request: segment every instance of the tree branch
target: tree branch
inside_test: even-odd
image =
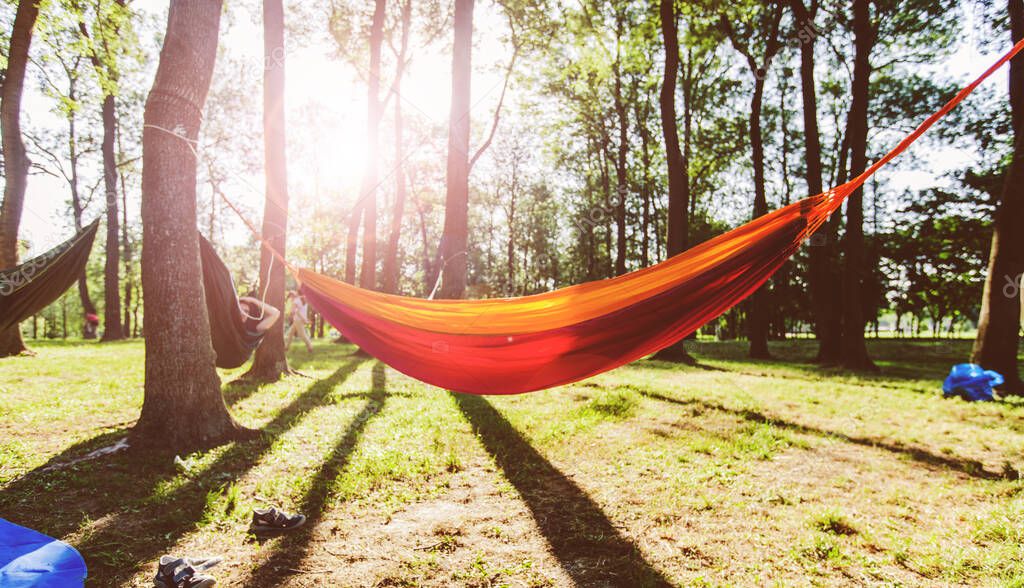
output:
[[[511,16],[509,16],[509,22],[513,47],[513,52],[509,63],[506,69],[506,73],[502,89],[497,106],[496,106],[490,131],[487,138],[484,142],[476,151],[468,163],[470,172],[479,159],[489,147],[493,140],[500,121],[500,115],[513,72],[514,67],[520,51],[520,44],[517,38],[513,21]]]

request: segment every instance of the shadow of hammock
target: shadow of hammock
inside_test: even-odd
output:
[[[1020,474],[1014,470],[1008,469],[1002,472],[996,472],[986,469],[980,461],[935,454],[918,447],[908,446],[877,438],[852,436],[847,434],[784,420],[750,409],[735,409],[713,402],[696,398],[680,399],[673,398],[654,392],[637,390],[641,395],[658,401],[683,406],[697,406],[734,415],[754,423],[765,424],[789,431],[837,440],[862,446],[877,448],[904,456],[933,468],[955,471],[975,478],[989,480],[1016,480]]]
[[[326,378],[316,381],[288,404],[263,428],[264,434],[252,441],[230,445],[213,463],[168,492],[160,490],[177,475],[172,469],[172,454],[124,452],[61,470],[45,471],[38,468],[0,490],[0,512],[9,513],[13,521],[56,537],[63,537],[75,531],[88,521],[101,521],[85,539],[74,544],[86,560],[92,581],[97,585],[120,585],[140,570],[150,568],[155,560],[192,529],[205,514],[208,492],[240,477],[257,465],[269,451],[275,439],[299,423],[308,412],[336,400],[329,393],[353,374],[364,361],[352,359]],[[51,461],[66,460],[82,452],[74,446]],[[25,505],[27,497],[46,497],[46,507]],[[97,495],[97,488],[117,488],[117,499]],[[137,508],[144,501],[149,508]]]
[[[637,587],[672,586],[669,580],[645,560],[639,548],[622,534],[600,508],[584,491],[546,459],[482,396],[452,394],[460,409],[470,423],[475,433],[527,505],[534,519],[566,573],[580,586],[599,586],[604,585]]]
[[[386,366],[379,361],[373,366],[371,390],[365,396],[367,400],[344,434],[337,441],[329,456],[315,473],[311,486],[295,509],[307,516],[307,522],[303,527],[283,537],[275,547],[273,552],[257,569],[253,570],[245,586],[257,588],[278,584],[280,579],[293,575],[309,551],[316,525],[320,522],[329,506],[330,490],[334,482],[347,468],[351,456],[368,422],[380,413],[388,396],[386,389]]]

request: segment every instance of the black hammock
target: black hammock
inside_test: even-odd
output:
[[[11,328],[44,309],[56,300],[77,281],[84,270],[90,254],[99,223],[99,218],[70,239],[43,254],[12,268],[0,270],[0,330]]]
[[[230,271],[218,255],[210,242],[200,235],[200,250],[205,296],[209,319],[212,343],[216,354],[216,366],[222,368],[236,368],[244,364],[264,337],[249,331],[240,311],[238,296]]]

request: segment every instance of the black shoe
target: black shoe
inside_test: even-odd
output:
[[[257,533],[286,532],[303,526],[306,521],[306,517],[301,514],[290,515],[273,507],[263,509],[254,509],[250,531]]]
[[[158,588],[209,588],[215,584],[215,578],[201,573],[219,564],[223,560],[217,557],[211,558],[176,558],[172,556],[161,556],[157,572],[154,578],[154,585]]]

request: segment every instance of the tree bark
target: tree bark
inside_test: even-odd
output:
[[[660,0],[661,31],[665,47],[665,61],[662,85],[659,98],[662,129],[666,151],[669,196],[668,201],[667,253],[670,258],[686,250],[688,242],[690,189],[688,159],[684,157],[679,141],[675,103],[677,79],[680,63],[677,20],[674,8],[674,0]],[[659,360],[689,363],[695,362],[686,349],[685,342],[681,340],[657,353],[654,358]]]
[[[370,36],[370,69],[368,83],[368,95],[367,146],[366,166],[361,193],[363,201],[363,253],[360,277],[360,287],[371,290],[376,288],[377,240],[377,204],[376,200],[379,164],[379,130],[383,106],[379,96],[381,69],[381,55],[383,39],[383,30],[386,11],[386,0],[376,0]]]
[[[616,176],[616,196],[614,200],[615,211],[616,231],[615,275],[622,275],[626,273],[626,259],[628,245],[626,235],[626,197],[628,193],[628,180],[627,157],[629,149],[629,126],[628,113],[622,91],[621,39],[624,32],[624,18],[621,7],[616,13],[616,57],[613,65],[614,85],[614,104],[616,112],[618,125],[618,141],[615,166]]]
[[[103,64],[95,46],[88,56],[100,80],[106,80],[107,84],[103,84],[104,95],[101,110],[103,137],[101,147],[105,195],[106,217],[106,229],[104,283],[104,332],[101,342],[121,340],[124,336],[121,314],[120,286],[119,282],[120,258],[120,236],[118,206],[118,176],[115,147],[116,126],[117,122],[115,96],[108,86],[116,83],[118,77],[116,65],[112,62],[116,57],[109,54],[104,55],[108,62]],[[79,21],[79,30],[84,38],[89,39],[88,29],[84,21]],[[103,16],[97,15],[97,29],[106,26],[100,20]],[[104,35],[102,29],[95,43],[101,43]],[[118,32],[115,24],[113,35]]]
[[[266,193],[262,231],[263,238],[273,251],[261,246],[260,279],[260,291],[266,298],[268,304],[283,311],[285,307],[286,274],[284,264],[275,258],[274,252],[285,255],[288,218],[288,202],[284,94],[285,79],[284,14],[282,0],[263,0],[264,36],[264,132]],[[284,337],[284,317],[272,326],[255,352],[254,362],[244,377],[259,381],[275,381],[290,371],[287,361]]]
[[[446,194],[445,221],[435,271],[442,272],[442,283],[439,298],[455,299],[464,297],[467,279],[469,164],[471,69],[474,0],[455,0],[454,17],[454,36],[452,70],[452,92],[446,178]]]
[[[754,79],[754,90],[751,100],[749,123],[749,134],[753,165],[755,194],[753,206],[753,219],[768,213],[765,182],[763,132],[761,124],[764,90],[768,68],[774,57],[781,47],[779,40],[779,30],[783,8],[781,4],[776,4],[773,9],[772,19],[765,43],[763,60],[760,64],[750,49],[732,28],[727,18],[723,16],[720,22],[737,51],[745,56]],[[765,359],[770,357],[767,344],[769,325],[769,307],[767,283],[751,296],[748,308],[748,334],[750,341],[749,357],[759,359]]]
[[[383,288],[385,292],[395,294],[398,290],[400,268],[398,250],[407,197],[407,184],[404,165],[404,124],[402,108],[401,87],[406,63],[411,25],[412,7],[412,0],[406,0],[402,5],[402,29],[399,53],[396,57],[398,61],[393,88],[395,99],[394,109],[395,157],[395,199],[383,266]]]
[[[36,0],[21,0],[18,4],[8,52],[8,61],[0,97],[0,131],[4,160],[5,181],[3,202],[0,206],[0,268],[9,268],[18,264],[18,235],[30,163],[23,141],[20,124],[21,100],[32,33],[38,14],[38,6]],[[16,325],[0,331],[0,357],[18,355],[26,350],[21,337],[20,326]]]
[[[109,93],[104,96],[102,108],[103,133],[102,152],[104,176],[106,214],[106,232],[104,280],[104,332],[101,341],[106,342],[124,339],[121,309],[119,274],[121,262],[120,257],[120,235],[118,205],[118,177],[115,150],[116,116],[114,95]]]
[[[797,37],[800,44],[800,71],[803,111],[806,171],[806,179],[809,195],[815,195],[823,192],[823,167],[821,157],[820,133],[817,116],[816,83],[814,71],[815,63],[815,41],[817,33],[814,23],[818,8],[818,0],[812,0],[810,9],[806,8],[802,0],[791,0],[790,4],[798,27]],[[830,238],[827,224],[821,228],[811,243],[809,254],[808,278],[816,335],[819,345],[817,358],[819,362],[838,362],[841,331],[832,319],[836,297],[835,280],[830,269],[835,263],[835,239]]]
[[[123,252],[124,276],[123,333],[125,337],[133,337],[132,316],[131,310],[134,287],[133,266],[133,253],[129,235],[128,214],[128,201],[125,174],[123,168],[119,166],[118,170],[120,182],[122,219],[121,220],[121,244]],[[121,128],[118,122],[116,129],[119,157],[124,158],[124,151],[121,145]]]
[[[650,145],[652,137],[647,122],[649,118],[650,103],[646,99],[634,101],[634,108],[641,145],[641,176],[638,182],[638,191],[641,198],[640,247],[640,267],[648,267],[650,263],[650,241],[649,237],[651,222],[651,192],[650,188],[651,180],[650,176],[651,160]]]
[[[995,215],[988,270],[984,288],[977,335],[973,348],[971,361],[1002,374],[1006,382],[1004,389],[1007,393],[1021,394],[1024,390],[1017,366],[1021,305],[1020,288],[1024,265],[1024,232],[1014,225],[1024,218],[1024,57],[1018,56],[1011,61],[1010,68],[1009,88],[1015,144],[1014,153],[1004,184],[1000,202]],[[1008,0],[1012,42],[1017,43],[1024,35],[1024,0]]]
[[[68,110],[68,154],[70,174],[69,181],[74,226],[77,233],[83,229],[83,216],[84,212],[79,191],[79,179],[78,166],[80,155],[78,150],[77,115],[74,108]],[[83,269],[77,284],[80,301],[84,315],[93,314],[97,312],[89,292],[87,278],[87,271]],[[68,90],[68,99],[73,102],[77,101],[77,80],[73,75],[69,75],[70,82]],[[87,329],[84,322],[82,333],[84,339],[95,339],[96,335],[93,329]]]
[[[841,349],[841,362],[844,367],[856,370],[876,371],[877,368],[868,356],[864,334],[865,320],[863,314],[863,276],[865,272],[865,259],[863,225],[863,188],[859,188],[847,199],[847,222],[845,238],[845,265],[842,278],[843,288],[843,329]],[[870,57],[875,41],[875,32],[870,19],[870,0],[853,0],[853,30],[855,38],[855,51],[851,102],[848,125],[848,141],[850,152],[850,177],[855,178],[867,168],[868,111],[871,72]]]
[[[357,268],[357,258],[359,242],[358,236],[363,217],[362,208],[362,199],[356,201],[352,209],[349,213],[346,242],[345,275],[345,281],[351,284],[356,284]]]
[[[131,445],[183,451],[210,446],[238,437],[243,430],[232,418],[224,403],[217,374],[201,277],[196,206],[196,159],[189,142],[196,142],[215,60],[222,3],[216,0],[172,0],[157,72],[145,106],[143,142],[142,215],[143,226],[142,281],[146,312],[146,376],[144,401],[141,416],[132,433]]]
[[[755,89],[751,100],[750,125],[750,137],[754,176],[754,185],[755,193],[752,218],[757,218],[768,213],[765,182],[763,133],[761,123],[765,77],[759,74],[755,82]],[[767,345],[769,321],[768,291],[763,285],[751,298],[750,310],[748,315],[750,344],[749,357],[763,359],[771,357]]]

